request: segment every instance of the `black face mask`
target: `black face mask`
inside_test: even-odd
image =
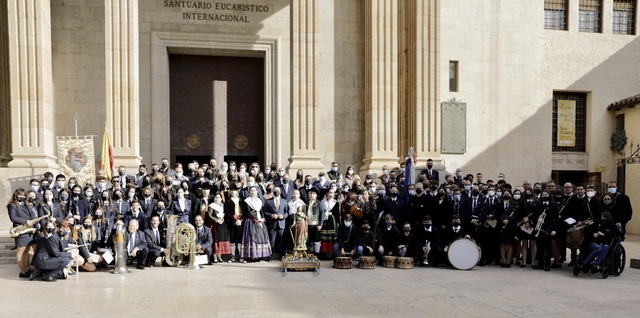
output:
[[[19,202],[24,202],[26,198],[22,197],[18,197],[17,200]]]
[[[151,197],[151,194],[150,193],[146,193],[143,195],[147,198]]]
[[[512,198],[509,196],[505,196],[503,197],[504,201],[508,201]]]
[[[421,194],[423,192],[421,188],[415,190],[417,194]]]
[[[47,227],[47,232],[49,233],[53,233],[55,232],[55,228],[53,227],[49,227],[48,229]]]
[[[525,195],[525,199],[526,197],[528,199],[533,197],[533,194],[531,193],[526,193]]]
[[[474,196],[475,196],[479,195],[479,191],[477,190],[472,190],[471,194]]]
[[[536,194],[540,194],[541,193],[541,189],[534,189],[534,193]]]
[[[432,164],[428,164],[427,167],[428,169],[432,169],[433,165]]]
[[[392,197],[397,197],[398,195],[398,193],[392,193],[394,192],[388,194]]]
[[[91,224],[83,224],[83,227],[86,229],[91,229]]]
[[[35,198],[29,197],[28,202],[33,203],[35,202]]]

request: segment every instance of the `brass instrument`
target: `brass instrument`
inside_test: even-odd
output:
[[[528,222],[530,221],[528,220],[525,223],[524,219],[528,219],[533,215],[533,212],[530,213],[521,220],[519,221],[517,225],[518,227],[522,227]]]
[[[196,239],[197,241],[196,232],[194,226],[188,223],[182,223],[177,226],[175,236],[175,244],[172,250],[175,249],[175,252],[180,255],[180,262],[183,255],[189,255],[189,261],[185,269],[200,269],[200,266],[195,264],[196,246]]]
[[[36,228],[25,223],[12,228],[11,228],[9,233],[11,238],[16,238],[22,235],[29,234],[33,234],[37,232]],[[36,218],[32,220],[36,224],[41,220],[50,217],[51,213],[47,213],[46,215]]]
[[[116,232],[114,241],[115,259],[115,267],[112,273],[115,274],[125,274],[130,272],[126,267],[127,252],[126,248],[125,237],[125,231],[124,226],[121,222],[116,225]]]
[[[175,238],[177,223],[179,216],[175,215],[167,215],[167,225],[165,229],[166,233],[165,244],[166,248],[170,250],[169,255],[165,255],[165,262],[170,266],[178,266],[180,262],[181,257],[180,256],[173,247],[175,243]]]
[[[538,222],[535,227],[536,234],[534,236],[537,238],[539,236],[541,229],[541,228],[544,223],[546,216],[546,207],[541,214],[538,219],[542,219],[544,221],[542,222]]]

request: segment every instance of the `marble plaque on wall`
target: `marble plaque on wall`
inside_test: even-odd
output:
[[[442,119],[441,117],[442,129],[441,133],[442,139],[442,154],[464,154],[466,150],[466,103],[457,101],[454,99],[450,101],[441,102],[442,112]]]

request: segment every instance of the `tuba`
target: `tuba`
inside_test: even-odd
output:
[[[36,233],[37,229],[33,226],[29,226],[25,223],[12,228],[11,228],[9,233],[11,238],[16,238],[22,235],[28,234],[32,234]],[[51,213],[47,213],[46,215],[33,219],[34,223],[35,224],[37,224],[42,219],[50,217]]]
[[[173,249],[178,254],[181,262],[182,255],[189,255],[189,260],[186,269],[200,269],[200,266],[195,264],[196,244],[196,231],[193,225],[186,223],[182,223],[177,226],[175,236],[175,243],[172,249],[172,254],[174,254]]]
[[[165,262],[170,266],[178,266],[181,260],[181,256],[177,253],[175,248],[173,248],[175,243],[175,237],[177,225],[177,222],[180,217],[176,215],[167,215],[167,225],[165,229],[166,233],[166,248],[170,250],[170,254],[165,256]]]

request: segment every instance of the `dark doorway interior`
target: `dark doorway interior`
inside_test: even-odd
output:
[[[238,166],[242,163],[245,163],[247,166],[247,172],[249,169],[249,167],[251,163],[255,162],[260,163],[259,158],[258,156],[225,156],[223,161],[227,162],[234,161]]]
[[[172,162],[181,161],[177,158],[192,157],[209,158],[213,155],[223,153],[230,156],[247,156],[258,157],[258,162],[262,161],[264,153],[264,57],[236,57],[169,54],[170,76],[170,136],[170,154]],[[226,96],[226,110],[214,109],[213,102],[213,81],[223,81],[227,83]],[[219,116],[225,116],[226,131],[223,136],[214,136],[214,119],[219,120]],[[226,139],[227,149],[214,149],[214,140]],[[242,147],[235,146],[238,137],[247,143]]]
[[[559,190],[565,182],[570,182],[576,184],[585,184],[587,181],[587,171],[563,171],[553,170],[552,175],[553,179],[557,182]]]
[[[203,155],[176,155],[174,163],[182,163],[184,167],[185,166],[189,163],[196,161],[201,165],[204,163],[208,164],[210,159],[211,159],[211,156]]]

